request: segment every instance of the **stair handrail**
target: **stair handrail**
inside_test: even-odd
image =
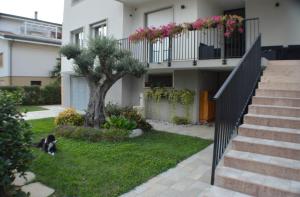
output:
[[[216,115],[214,139],[213,160],[212,164],[211,185],[214,185],[215,177],[215,172],[216,168],[224,153],[226,148],[234,135],[237,134],[237,129],[241,122],[244,114],[246,113],[247,107],[250,102],[259,81],[261,73],[261,34],[259,34],[252,45],[247,51],[234,69],[225,81],[222,86],[212,99],[216,102]],[[240,93],[237,95],[236,93]]]

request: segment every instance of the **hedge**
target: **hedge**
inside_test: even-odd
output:
[[[0,91],[15,92],[19,92],[23,95],[22,104],[25,105],[46,105],[57,104],[61,104],[61,88],[59,84],[58,83],[54,83],[48,85],[44,87],[36,86],[24,86],[20,87],[14,86],[2,86],[0,87]]]

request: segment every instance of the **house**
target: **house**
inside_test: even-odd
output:
[[[35,85],[44,86],[51,83],[52,79],[49,76],[57,62],[57,58],[59,57],[59,50],[61,45],[62,27],[63,25],[44,21],[38,19],[38,12],[35,13],[35,18],[29,18],[8,14],[0,13],[0,86],[28,86]]]
[[[135,57],[148,66],[148,73],[140,79],[127,76],[119,80],[110,90],[106,98],[106,103],[110,102],[125,106],[144,106],[146,118],[170,121],[174,115],[179,116],[186,116],[185,106],[179,106],[174,110],[168,102],[163,99],[158,103],[145,98],[142,94],[156,83],[166,88],[185,89],[192,90],[195,94],[193,105],[189,106],[188,116],[193,123],[199,122],[201,109],[200,104],[200,93],[206,89],[212,97],[221,86],[231,71],[238,65],[241,58],[251,46],[258,35],[262,33],[262,54],[268,59],[292,59],[299,58],[300,34],[300,2],[296,0],[225,0],[167,0],[163,1],[152,0],[65,0],[64,11],[64,23],[62,44],[74,43],[84,47],[88,38],[98,35],[111,36],[119,40],[120,47],[130,50]],[[226,14],[244,16],[244,33],[236,33],[230,38],[225,38],[222,32],[216,29],[186,32],[179,36],[169,39],[162,39],[154,43],[144,42],[133,43],[127,38],[140,27],[157,27],[174,22],[178,24],[188,22],[193,22],[200,18]],[[84,78],[75,74],[71,62],[62,58],[62,85],[63,91],[62,102],[64,106],[71,106],[81,110],[86,109],[89,96],[88,86]]]

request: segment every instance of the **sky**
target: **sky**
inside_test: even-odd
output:
[[[63,19],[63,10],[64,0],[0,0],[0,13],[4,13],[16,15],[25,17],[34,18],[34,12],[38,10],[38,19],[57,23],[62,23]]]

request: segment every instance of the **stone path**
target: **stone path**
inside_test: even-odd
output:
[[[20,174],[16,174],[16,178],[13,183],[15,185],[22,188],[21,189],[21,190],[26,193],[30,193],[30,197],[47,197],[51,195],[55,192],[55,190],[46,186],[39,182],[37,182],[31,183],[33,182],[35,178],[35,174],[31,172],[26,172],[25,175],[26,178],[22,177],[20,177]]]
[[[191,136],[195,137],[199,137],[205,139],[214,139],[214,126],[200,125],[177,125],[170,123],[162,121],[152,120],[147,120],[154,128],[155,130],[159,130],[169,132],[178,134]]]
[[[210,187],[211,166],[212,162],[213,145],[210,146],[178,164],[175,168],[170,169],[167,171],[151,179],[145,183],[137,187],[131,191],[127,193],[122,195],[121,197],[184,197],[197,197],[202,195],[200,194]]]
[[[59,113],[65,110],[65,108],[59,105],[48,105],[46,106],[40,106],[47,109],[47,110],[40,111],[28,112],[24,115],[24,119],[27,120],[40,119],[52,117],[56,117]]]

